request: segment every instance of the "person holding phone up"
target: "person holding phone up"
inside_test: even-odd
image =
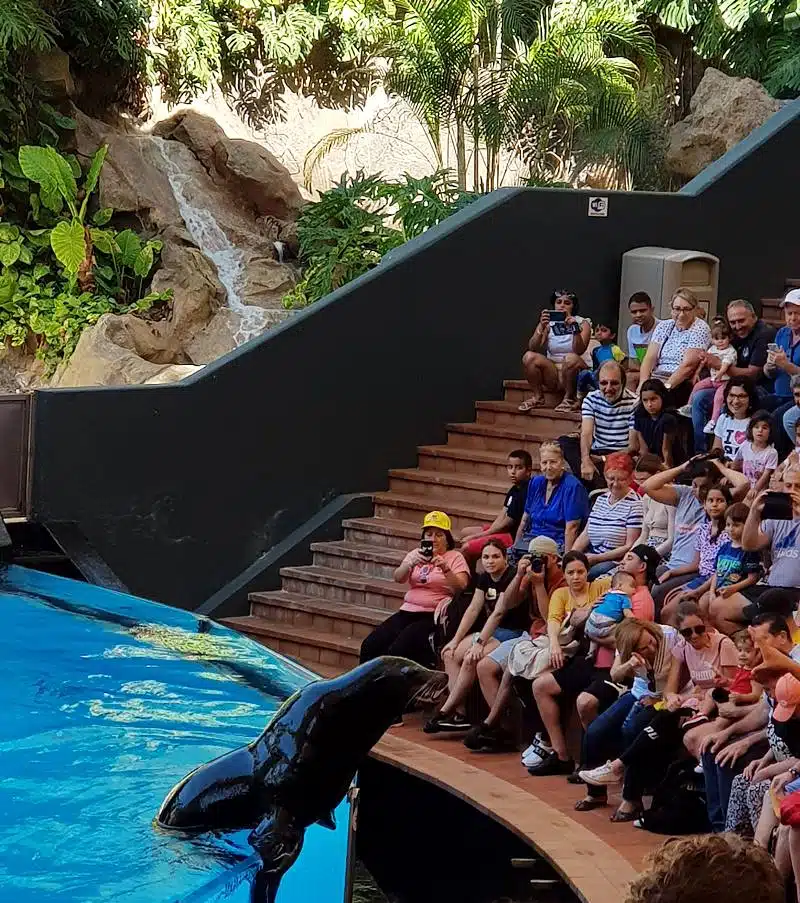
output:
[[[794,289],[787,293],[780,306],[783,310],[786,325],[779,329],[774,342],[768,345],[768,353],[764,371],[766,377],[774,380],[774,394],[765,399],[764,407],[772,411],[773,423],[773,437],[780,456],[784,457],[791,450],[794,440],[794,424],[800,417],[800,408],[795,403],[792,378],[800,374],[800,289]]]
[[[444,512],[432,511],[425,515],[420,546],[408,552],[393,575],[395,582],[410,584],[401,608],[373,630],[362,642],[359,661],[364,662],[383,655],[406,657],[426,667],[434,667],[437,659],[429,638],[437,625],[444,622],[448,605],[456,595],[466,588],[470,577],[469,567],[461,552],[456,549],[450,518]]]
[[[519,405],[519,410],[524,413],[546,404],[544,390],[555,391],[560,388],[564,391],[564,398],[554,410],[559,411],[577,411],[580,405],[577,399],[577,378],[582,370],[591,368],[592,362],[586,351],[592,336],[592,325],[590,320],[578,316],[579,302],[576,293],[563,290],[555,290],[550,297],[550,309],[542,310],[539,322],[528,344],[528,349],[522,357],[523,368],[533,394]]]

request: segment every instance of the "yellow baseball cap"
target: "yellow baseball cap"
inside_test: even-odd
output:
[[[423,522],[423,529],[430,527],[437,528],[448,532],[452,532],[452,526],[450,518],[446,513],[439,511],[432,511],[425,515]]]

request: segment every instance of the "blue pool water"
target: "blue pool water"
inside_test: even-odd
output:
[[[152,821],[162,800],[175,783],[195,766],[255,738],[283,699],[309,681],[310,674],[235,633],[214,624],[208,633],[198,633],[198,621],[189,613],[73,581],[10,566],[0,578],[0,899],[24,903],[56,899],[69,903],[113,900],[128,903],[195,903],[247,901],[257,858],[247,843],[247,831],[189,841],[155,829]],[[343,903],[348,814],[345,802],[337,810],[337,831],[311,826],[300,858],[282,881],[276,903]]]

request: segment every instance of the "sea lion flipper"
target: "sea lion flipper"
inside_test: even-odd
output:
[[[334,811],[331,811],[317,820],[317,824],[330,830],[336,830],[336,823]]]
[[[305,830],[285,808],[277,807],[267,814],[249,836],[248,841],[261,858],[262,866],[257,875],[251,896],[253,903],[273,903],[282,876],[296,860],[302,848]],[[256,897],[256,887],[260,889]]]

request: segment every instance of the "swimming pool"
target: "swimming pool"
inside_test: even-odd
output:
[[[0,898],[22,903],[55,898],[66,903],[119,900],[129,903],[201,903],[250,900],[250,880],[258,863],[244,831],[190,841],[155,829],[152,818],[171,787],[194,767],[255,738],[284,698],[309,681],[309,673],[232,631],[209,622],[201,623],[190,613],[74,581],[12,566],[0,572],[0,699],[2,703],[0,731]],[[309,827],[301,856],[280,884],[276,903],[342,903],[344,898],[348,808],[344,802],[337,811],[337,830]]]

